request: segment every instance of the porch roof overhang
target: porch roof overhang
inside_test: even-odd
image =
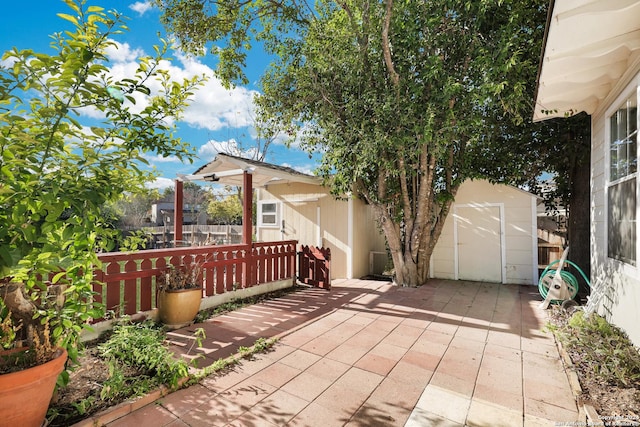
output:
[[[199,169],[191,175],[183,175],[179,177],[185,180],[201,180],[220,183],[225,185],[238,186],[243,186],[243,175],[246,171],[251,174],[254,187],[262,187],[266,185],[289,183],[293,182],[320,185],[322,182],[321,178],[301,173],[291,168],[280,166],[221,153],[219,153],[214,160]]]
[[[533,120],[538,121],[554,117],[563,117],[583,112],[591,115],[602,106],[603,102],[616,86],[628,78],[625,74],[636,68],[640,60],[640,0],[551,0],[547,22],[542,55],[539,66]]]

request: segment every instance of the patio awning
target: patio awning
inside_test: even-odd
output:
[[[175,229],[174,234],[176,242],[182,239],[182,231],[183,181],[192,181],[201,180],[234,186],[241,186],[243,190],[243,244],[250,244],[252,236],[252,200],[253,188],[268,185],[293,182],[306,183],[318,185],[322,184],[321,178],[301,173],[291,168],[219,153],[213,161],[202,167],[191,175],[179,175],[176,181],[174,203],[176,207],[174,218]]]
[[[181,176],[183,180],[201,180],[234,186],[242,186],[243,182],[243,173],[247,172],[251,174],[254,187],[261,187],[267,185],[288,183],[292,182],[305,183],[320,185],[322,182],[321,178],[299,172],[291,168],[243,158],[227,154],[219,153],[214,160],[197,170],[194,174]]]
[[[551,0],[542,56],[539,69],[535,102],[534,121],[574,114],[584,111],[588,114],[594,113],[619,81],[625,81],[625,71],[633,69],[633,64],[640,61],[640,0]]]

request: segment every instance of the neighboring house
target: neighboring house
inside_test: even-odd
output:
[[[468,180],[463,183],[459,189],[431,258],[430,277],[457,280],[467,280],[530,285],[537,284],[538,278],[537,196],[514,187],[501,184],[492,184],[485,180]]]
[[[544,49],[539,71],[534,120],[543,120],[549,117],[560,117],[584,111],[592,117],[591,168],[591,295],[588,307],[592,306],[609,320],[626,331],[635,344],[640,345],[640,270],[638,264],[639,235],[637,221],[640,205],[638,201],[638,105],[640,94],[640,1],[582,0],[554,0],[547,24]]]
[[[157,202],[152,205],[151,214],[151,223],[157,226],[161,226],[165,225],[169,226],[173,226],[174,210],[174,202]],[[183,209],[183,225],[202,225],[207,224],[207,215],[206,210],[200,208],[200,206],[193,207],[186,204]]]

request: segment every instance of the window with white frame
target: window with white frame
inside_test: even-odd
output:
[[[280,204],[277,202],[267,201],[263,201],[258,203],[258,211],[257,215],[258,219],[258,226],[263,227],[278,227],[280,215]]]
[[[609,176],[610,182],[608,188],[608,256],[628,264],[635,266],[637,257],[636,250],[636,204],[637,168],[638,155],[637,151],[638,125],[637,95],[633,94],[609,119]]]

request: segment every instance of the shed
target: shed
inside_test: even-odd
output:
[[[502,184],[493,184],[485,180],[468,180],[463,183],[457,193],[453,204],[431,258],[430,271],[431,277],[455,280],[467,280],[530,285],[538,283],[537,222],[537,196],[514,187]]]
[[[349,197],[337,200],[322,183],[315,184],[290,182],[285,184],[268,184],[258,189],[256,238],[260,241],[267,241],[296,239],[302,244],[328,248],[331,250],[331,278],[356,278],[382,271],[386,262],[385,239],[375,220],[372,208],[359,198]]]
[[[202,179],[229,185],[243,185],[243,177],[250,173],[256,193],[257,207],[254,235],[256,241],[298,240],[299,244],[329,248],[331,252],[331,278],[358,278],[383,269],[386,263],[385,239],[374,218],[373,209],[361,199],[351,196],[335,198],[318,177],[301,173],[290,168],[220,153],[215,159],[185,179]]]

